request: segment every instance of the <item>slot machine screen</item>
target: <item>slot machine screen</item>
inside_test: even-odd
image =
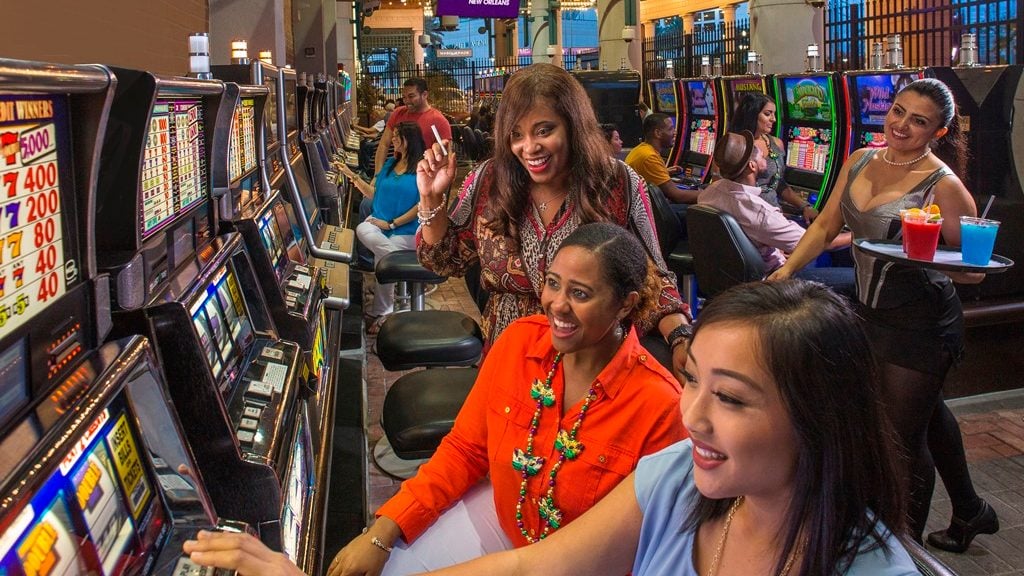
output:
[[[711,156],[714,150],[716,139],[715,128],[715,123],[712,117],[695,117],[690,122],[689,145],[688,150]]]
[[[915,80],[918,74],[897,74],[860,75],[852,77],[854,81],[854,95],[859,112],[859,120],[862,125],[876,126],[883,127],[885,118],[894,101],[896,94],[904,87]]]
[[[759,94],[764,94],[763,84],[761,78],[733,78],[728,81],[727,88],[730,92],[732,96],[732,112],[735,112],[743,98],[750,93]]]
[[[264,131],[265,137],[265,145],[267,149],[278,142],[277,123],[278,125],[277,110],[278,101],[277,98],[277,83],[275,78],[269,77],[264,80],[264,85],[269,88],[266,106],[264,110],[264,121],[265,127]]]
[[[26,339],[22,338],[0,353],[0,428],[5,428],[6,421],[29,402],[29,386]]]
[[[695,116],[715,116],[714,95],[710,81],[689,81],[685,83],[689,114]]]
[[[229,264],[219,269],[202,295],[196,301],[190,309],[194,327],[208,359],[214,378],[222,383],[222,392],[227,392],[249,345],[254,339],[253,328],[233,270]]]
[[[285,113],[287,134],[298,130],[297,111],[297,85],[295,80],[286,77],[284,81],[285,99]]]
[[[4,338],[46,309],[81,280],[78,270],[78,246],[76,226],[75,186],[70,156],[70,123],[67,97],[60,95],[30,95],[0,94],[0,227],[0,339]]]
[[[164,100],[159,98],[152,111],[144,155],[142,186],[143,205],[141,229],[143,237],[147,237],[171,222],[175,217],[203,199],[208,191],[206,158],[202,101],[197,99]]]
[[[305,421],[305,410],[301,410],[293,441],[292,448],[284,481],[284,499],[282,507],[282,551],[288,558],[293,560],[297,559],[298,545],[303,528],[302,524],[303,512],[308,493],[310,469],[307,459],[307,447],[311,444]]]
[[[233,182],[256,167],[255,120],[255,98],[242,98],[233,115],[229,146],[228,166],[229,170],[229,180]]]
[[[814,76],[810,77],[781,77],[783,95],[785,102],[785,113],[788,120],[797,121],[831,122],[833,113],[832,106],[833,98],[828,76]]]
[[[689,178],[693,178],[699,181],[702,181],[706,173],[706,165],[700,165],[687,163],[682,166],[682,175]]]
[[[258,227],[262,241],[267,250],[273,264],[274,271],[278,282],[282,281],[287,271],[288,258],[280,229],[272,211],[269,210],[260,215]]]
[[[788,126],[786,137],[787,147],[786,166],[819,174],[824,174],[828,158],[831,139],[831,130],[826,128],[818,128],[807,126]]]
[[[302,211],[310,226],[311,230],[316,230],[320,228],[318,222],[319,216],[318,207],[306,168],[303,164],[301,158],[297,158],[298,162],[293,162],[292,167],[300,198],[302,205]],[[284,185],[290,185],[286,180]]]
[[[677,108],[675,91],[673,85],[673,80],[654,82],[655,100],[655,107],[657,112],[672,114],[673,115],[677,113]]]
[[[282,233],[283,242],[285,246],[290,260],[294,262],[301,263],[305,262],[303,255],[306,249],[305,244],[305,240],[300,230],[297,230],[298,222],[294,215],[294,211],[290,204],[278,201],[273,206],[273,213],[279,229]]]
[[[4,529],[0,542],[0,574],[115,574],[140,572],[147,552],[157,547],[165,537],[167,516],[146,463],[147,458],[122,393],[105,408],[82,436],[75,441],[62,461],[29,497],[25,505],[0,521]]]

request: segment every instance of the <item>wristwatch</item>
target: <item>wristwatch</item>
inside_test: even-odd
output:
[[[394,230],[395,228],[395,226],[394,221],[388,221],[388,225],[390,230]]]
[[[683,323],[673,329],[665,338],[666,343],[668,344],[670,348],[677,344],[682,339],[690,340],[693,336],[693,324]]]

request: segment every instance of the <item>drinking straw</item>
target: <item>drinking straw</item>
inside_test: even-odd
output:
[[[979,218],[986,219],[987,215],[993,203],[994,199],[994,195],[991,195],[984,208]]]

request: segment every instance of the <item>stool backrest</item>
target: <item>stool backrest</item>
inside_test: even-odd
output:
[[[682,225],[660,187],[647,184],[646,188],[648,196],[651,202],[655,228],[657,234],[662,255],[666,258],[673,252],[682,236]]]
[[[734,285],[763,279],[766,272],[764,262],[758,251],[732,216],[709,206],[693,205],[688,207],[686,216],[690,250],[693,256],[695,273],[699,289],[709,299]]]

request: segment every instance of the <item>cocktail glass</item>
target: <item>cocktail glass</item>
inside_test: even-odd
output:
[[[968,264],[985,266],[989,264],[992,254],[995,240],[1000,222],[993,220],[964,216],[960,216],[961,230],[961,245],[963,261]]]

